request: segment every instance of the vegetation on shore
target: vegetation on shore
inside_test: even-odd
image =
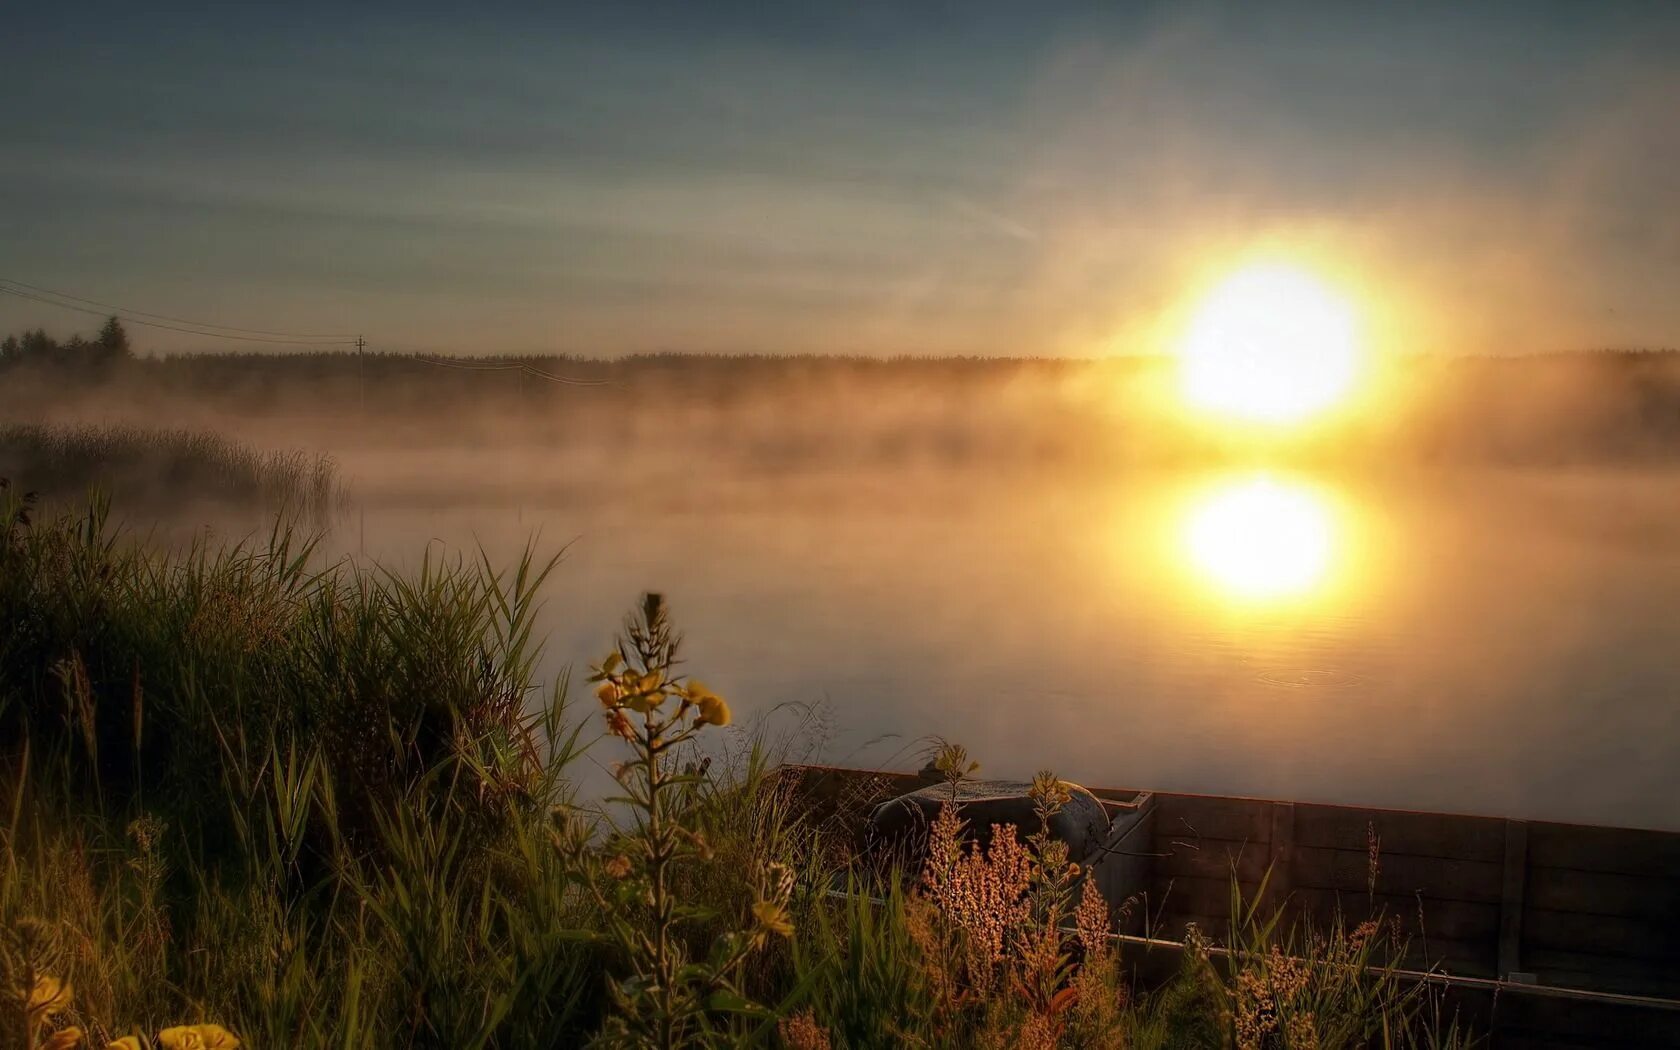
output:
[[[1248,462],[1256,446],[1303,466],[1673,466],[1680,443],[1680,352],[1621,350],[1477,357],[1427,353],[1387,363],[1372,403],[1295,433],[1245,427],[1223,430],[1177,408],[1175,361],[1168,355],[1067,359],[970,357],[878,358],[788,355],[481,356],[312,350],[135,356],[119,321],[112,319],[95,337],[58,340],[39,330],[0,340],[0,382],[38,418],[100,418],[142,424],[185,417],[215,428],[256,417],[353,435],[362,447],[449,449],[494,444],[609,455],[632,448],[664,448],[673,432],[694,459],[771,472],[905,465],[1055,468],[1103,473],[1127,466],[1172,467]],[[495,348],[473,345],[455,352],[479,355]]]
[[[682,671],[680,643],[663,602],[650,595],[594,672],[587,716],[567,704],[567,682],[538,683],[537,594],[554,563],[529,551],[511,567],[431,557],[409,576],[351,562],[320,564],[310,540],[279,527],[262,543],[160,553],[113,534],[98,503],[83,515],[33,515],[14,487],[0,493],[0,1048],[493,1047],[739,1045],[796,1047],[1322,1047],[1462,1045],[1462,1034],[1435,1017],[1423,986],[1399,981],[1386,927],[1288,934],[1255,917],[1237,954],[1191,943],[1180,976],[1159,989],[1133,988],[1104,903],[1044,825],[1066,791],[1050,773],[1034,782],[1042,828],[1019,839],[1000,828],[985,852],[965,843],[960,815],[948,809],[934,828],[926,868],[908,878],[842,855],[792,804],[792,783],[750,742],[737,761],[708,761],[731,718],[727,701]],[[600,808],[574,795],[571,770],[585,748],[613,765],[621,796]],[[939,757],[953,781],[972,767],[954,748]]]
[[[294,450],[258,451],[211,432],[115,425],[0,424],[0,476],[9,477],[21,490],[37,492],[46,498],[82,500],[95,489],[111,493],[125,505],[200,500],[275,509],[310,516],[320,516],[346,504],[347,495],[332,457]]]

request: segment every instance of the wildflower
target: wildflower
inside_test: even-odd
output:
[[[241,1041],[220,1025],[211,1023],[188,1026],[179,1026],[165,1029],[159,1033],[159,1042],[165,1050],[234,1050],[241,1045]]]
[[[1058,811],[1070,801],[1072,795],[1065,782],[1061,781],[1052,771],[1042,770],[1034,776],[1028,795],[1042,811],[1052,814]]]
[[[1347,940],[1350,951],[1357,953],[1363,950],[1367,942],[1371,941],[1379,931],[1379,926],[1376,921],[1368,919],[1359,924],[1352,932]]]
[[[979,762],[970,760],[965,747],[953,744],[944,744],[937,752],[934,759],[934,767],[947,781],[955,783],[979,770]]]
[[[605,873],[616,879],[625,879],[631,872],[631,862],[627,856],[619,854],[607,861],[604,866]]]
[[[614,709],[607,713],[607,723],[609,731],[616,735],[628,740],[634,738],[634,726],[621,710]]]
[[[623,691],[619,684],[610,680],[602,682],[596,690],[596,695],[603,707],[611,709],[617,706],[623,698]]]
[[[72,997],[72,989],[68,983],[59,978],[47,976],[38,977],[28,997],[27,1012],[33,1022],[54,1017],[68,1007]]]
[[[690,678],[680,691],[681,694],[688,703],[698,704],[702,697],[712,695],[712,691],[699,680]]]
[[[778,861],[771,861],[765,867],[765,882],[773,899],[786,900],[791,896],[796,878],[794,871],[789,865]]]
[[[783,1043],[791,1050],[831,1050],[832,1044],[829,1034],[825,1028],[817,1022],[812,1011],[808,1009],[778,1021],[778,1033]]]
[[[601,673],[611,675],[622,663],[622,657],[618,650],[615,649],[607,655],[600,665]]]
[[[105,1050],[144,1050],[143,1045],[138,1037],[133,1035],[127,1035],[108,1043]]]
[[[1291,1050],[1318,1050],[1320,1042],[1315,1020],[1315,1015],[1311,1012],[1290,1016],[1286,1022],[1286,1032]]]
[[[792,937],[793,927],[785,909],[781,904],[773,901],[759,901],[753,905],[752,911],[761,926],[768,931],[784,937]]]
[[[696,683],[691,683],[690,699],[699,709],[698,723],[725,726],[730,725],[731,713],[726,702],[720,697],[701,686],[696,692],[693,687]]]
[[[73,1026],[53,1033],[39,1044],[40,1050],[72,1050],[81,1045],[84,1037],[83,1030],[79,1027]]]
[[[1033,1014],[1026,1019],[1018,1033],[1016,1046],[1021,1050],[1054,1050],[1057,1044],[1057,1028],[1052,1019],[1039,1014]]]
[[[1113,949],[1109,936],[1111,929],[1110,911],[1104,898],[1093,880],[1087,880],[1083,885],[1080,898],[1074,912],[1075,926],[1079,942],[1088,960],[1104,956]]]

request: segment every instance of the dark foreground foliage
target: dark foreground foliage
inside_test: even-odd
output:
[[[316,558],[311,542],[282,528],[254,544],[160,553],[113,535],[98,504],[80,516],[41,517],[11,487],[0,492],[0,1047],[556,1047],[586,1044],[830,1047],[1322,1047],[1459,1045],[1463,1039],[1384,963],[1392,949],[1380,927],[1285,936],[1256,920],[1239,955],[1227,957],[1192,943],[1180,978],[1149,992],[1131,987],[1102,902],[1049,836],[995,834],[988,853],[967,847],[955,812],[940,819],[926,869],[914,878],[841,870],[750,737],[732,762],[701,760],[731,719],[726,701],[676,668],[677,638],[662,602],[651,595],[592,677],[609,735],[595,747],[614,769],[623,797],[600,810],[573,797],[571,772],[588,719],[569,718],[564,680],[539,686],[533,616],[551,562],[528,554],[505,571],[480,560],[427,561],[411,576]],[[1060,781],[1045,773],[1034,790],[1044,814],[1059,804]]]

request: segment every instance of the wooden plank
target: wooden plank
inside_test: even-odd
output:
[[[1497,909],[1491,905],[1450,902],[1450,907],[1478,912],[1463,926],[1469,930],[1469,936],[1453,936],[1443,931],[1434,931],[1423,937],[1415,928],[1415,917],[1409,925],[1402,921],[1402,934],[1407,940],[1403,963],[1422,969],[1440,965],[1455,974],[1483,977],[1495,977],[1494,931],[1497,924]],[[1182,938],[1184,923],[1195,920],[1212,939],[1223,944],[1232,928],[1230,909],[1230,884],[1228,880],[1187,877],[1174,880],[1163,898],[1153,902],[1151,936]],[[1301,927],[1287,921],[1276,930],[1276,940],[1283,945],[1304,932]],[[1313,916],[1313,929],[1324,932],[1333,924],[1335,912]],[[1252,899],[1256,885],[1244,884],[1245,899]],[[1361,920],[1344,916],[1344,924],[1351,926]],[[1303,891],[1309,894],[1320,894],[1325,891]]]
[[[1270,802],[1218,797],[1162,794],[1156,796],[1156,836],[1188,841],[1205,838],[1262,843],[1268,842],[1270,825]]]
[[[1458,976],[1489,978],[1497,977],[1496,963],[1486,942],[1467,942],[1432,938],[1428,941],[1416,940],[1409,942],[1401,961],[1405,967],[1420,970],[1433,970]]]
[[[1680,964],[1571,952],[1530,948],[1526,954],[1527,964],[1543,985],[1672,998],[1680,997]]]
[[[1376,892],[1407,896],[1422,895],[1426,902],[1437,899],[1497,903],[1502,895],[1502,865],[1487,862],[1411,856],[1382,856],[1379,860],[1375,883]],[[1303,847],[1296,845],[1295,882],[1296,886],[1336,890],[1346,893],[1365,892],[1370,884],[1370,864],[1367,852]]]
[[[1637,918],[1668,924],[1680,923],[1680,883],[1667,879],[1530,865],[1525,899],[1531,907],[1558,911]]]
[[[1494,1047],[1502,1046],[1505,1033],[1543,1036],[1567,1044],[1571,1040],[1591,1046],[1606,1046],[1639,1050],[1652,1047],[1680,1047],[1680,1011],[1634,1007],[1625,1003],[1555,999],[1537,995],[1503,994],[1493,1009],[1497,1036]]]
[[[1661,832],[1534,822],[1530,829],[1530,858],[1533,865],[1658,878],[1680,878],[1680,834]]]
[[[1666,961],[1680,963],[1680,937],[1669,924],[1622,916],[1593,915],[1532,908],[1525,910],[1524,925],[1524,944],[1532,948],[1578,952],[1657,962]]]
[[[1382,854],[1400,854],[1498,862],[1503,856],[1503,822],[1498,819],[1400,811],[1373,810],[1334,806],[1297,804],[1295,836],[1298,845],[1325,848],[1367,850],[1369,834],[1376,834]]]
[[[1497,1044],[1498,1050],[1606,1050],[1618,1047],[1617,1043],[1610,1041],[1613,1037],[1598,1039],[1586,1037],[1589,1041],[1534,1032],[1514,1032],[1503,1030],[1499,1034]]]
[[[1527,823],[1517,820],[1506,821],[1504,836],[1504,854],[1501,901],[1501,918],[1498,953],[1498,972],[1502,977],[1524,970],[1521,964],[1522,928],[1528,847]]]
[[[1303,914],[1310,916],[1315,924],[1326,926],[1340,918],[1344,925],[1355,925],[1369,918],[1397,918],[1411,937],[1456,939],[1481,943],[1487,956],[1492,958],[1499,929],[1500,914],[1498,904],[1445,900],[1420,900],[1412,896],[1378,894],[1373,902],[1363,890],[1353,893],[1322,889],[1298,887],[1291,896]]]
[[[1167,879],[1183,876],[1228,880],[1234,875],[1241,882],[1258,883],[1264,874],[1268,860],[1267,844],[1204,838],[1193,840],[1163,840],[1157,822],[1156,851],[1165,855],[1155,858],[1154,884],[1158,887]]]
[[[1625,995],[1649,995],[1664,996],[1673,994],[1674,982],[1648,973],[1633,974],[1598,971],[1580,971],[1547,966],[1533,970],[1538,984],[1545,987],[1574,989]]]
[[[1162,885],[1157,904],[1170,910],[1225,917],[1230,913],[1232,886],[1229,878],[1215,878],[1191,876],[1179,876]],[[1238,888],[1244,902],[1252,901],[1258,890],[1258,882],[1238,882]]]
[[[1484,980],[1455,980],[1435,986],[1441,996],[1440,1017],[1457,1017],[1491,1040],[1482,1044],[1497,1050],[1511,1045],[1562,1049],[1567,1047],[1680,1048],[1680,1001],[1554,990],[1539,986],[1503,985]],[[1123,940],[1121,958],[1143,989],[1158,987],[1179,972],[1182,949],[1171,942]],[[1421,977],[1415,973],[1402,975],[1402,980]]]
[[[1275,801],[1271,806],[1271,822],[1269,832],[1269,861],[1266,882],[1266,904],[1273,908],[1287,899],[1293,883],[1293,854],[1295,838],[1295,807],[1293,803]]]

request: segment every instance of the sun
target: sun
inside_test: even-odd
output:
[[[1219,486],[1192,507],[1181,532],[1190,563],[1220,592],[1237,600],[1266,602],[1301,597],[1318,588],[1328,576],[1337,544],[1336,528],[1330,508],[1310,488],[1260,474]]]
[[[1255,423],[1284,424],[1302,421],[1346,399],[1359,379],[1364,357],[1358,314],[1351,300],[1314,274],[1289,264],[1265,263],[1246,266],[1218,282],[1196,307],[1179,348],[1181,390],[1187,402],[1202,409]]]

